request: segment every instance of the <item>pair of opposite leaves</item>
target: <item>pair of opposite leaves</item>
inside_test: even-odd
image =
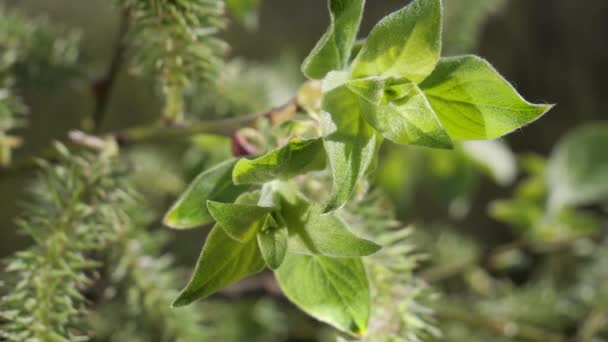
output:
[[[371,167],[384,137],[397,143],[450,149],[453,140],[482,140],[500,137],[540,117],[551,106],[529,104],[484,60],[474,56],[440,58],[442,9],[440,0],[416,0],[403,9],[384,18],[372,31],[360,50],[354,45],[364,6],[364,0],[329,0],[331,26],[303,64],[303,71],[310,79],[323,79],[323,92],[321,120],[322,137],[314,140],[294,140],[285,146],[255,160],[241,160],[230,165],[229,172],[194,183],[168,214],[166,221],[171,226],[189,226],[201,224],[201,219],[223,220],[217,212],[213,216],[204,205],[208,200],[231,202],[249,187],[242,184],[259,184],[277,179],[287,179],[308,171],[324,169],[327,159],[333,176],[333,192],[325,212],[334,211],[346,202],[365,173]],[[282,263],[277,272],[279,282],[289,298],[310,314],[345,331],[357,333],[365,332],[369,310],[369,290],[360,259],[318,257],[286,252],[285,233],[267,213],[254,230],[248,228],[244,244],[229,228],[215,227],[209,236],[193,278],[176,303],[182,305],[205,296],[245,276],[260,271],[266,264],[275,269]],[[319,296],[319,284],[328,283],[328,279],[351,279],[354,284],[331,282],[333,295]],[[208,267],[219,259],[231,272],[209,272]],[[311,233],[323,232],[323,227],[312,225]],[[226,258],[226,250],[234,251],[233,258]],[[347,270],[347,274],[336,273],[338,269]],[[315,217],[321,217],[321,211],[315,211]]]
[[[191,280],[175,301],[174,306],[186,305],[198,299],[202,299],[243,278],[262,271],[267,266],[274,270],[280,287],[289,299],[309,314],[342,330],[357,335],[366,331],[370,308],[369,285],[361,257],[375,253],[381,247],[374,243],[354,235],[343,221],[334,215],[321,215],[321,207],[312,204],[289,182],[269,182],[269,176],[248,172],[248,162],[229,160],[200,174],[170,210],[165,219],[165,223],[176,228],[191,228],[209,223],[217,222],[208,236]],[[290,173],[288,168],[270,173],[279,177]],[[270,153],[256,162],[272,159]],[[264,184],[261,191],[254,188],[255,184]],[[306,147],[311,141],[302,142]]]

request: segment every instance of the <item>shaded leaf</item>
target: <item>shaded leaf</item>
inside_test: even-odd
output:
[[[191,280],[172,305],[175,307],[187,305],[198,299],[203,299],[223,288],[236,282],[241,279],[253,274],[260,272],[265,266],[264,261],[261,256],[255,238],[245,243],[238,242],[229,237],[220,227],[215,226],[211,231],[204,246]]]
[[[265,223],[265,227],[257,233],[257,239],[259,248],[262,256],[269,268],[275,270],[281,265],[286,255],[288,246],[288,232],[286,226],[279,226],[270,215],[269,215]]]
[[[282,290],[289,299],[308,314],[341,330],[357,336],[363,336],[367,330],[370,308],[370,294],[368,281],[363,264],[359,258],[330,258],[318,256],[299,255],[288,253],[282,265],[275,274]]]
[[[487,61],[475,56],[460,56],[441,59],[435,70],[420,86],[439,118],[443,126],[453,139],[464,140],[481,140],[498,138],[537,119],[550,109],[551,105],[538,105],[532,104],[523,99],[516,91]]]
[[[331,212],[341,207],[350,197],[356,186],[370,166],[378,144],[381,142],[374,128],[367,123],[363,117],[359,101],[359,96],[342,86],[324,95],[322,104],[321,123],[321,128],[324,136],[323,141],[333,176],[333,184],[332,195],[324,212]]]
[[[361,238],[352,233],[344,221],[334,215],[322,215],[320,206],[310,205],[307,198],[300,194],[291,194],[281,197],[281,216],[284,220],[289,232],[289,251],[293,253],[322,255],[336,257],[350,257],[371,255],[379,250],[380,246],[370,241]]]

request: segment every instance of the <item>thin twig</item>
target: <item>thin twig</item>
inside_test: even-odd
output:
[[[217,120],[200,121],[184,126],[150,126],[130,128],[114,134],[115,137],[121,146],[137,143],[150,142],[160,142],[170,140],[179,140],[188,139],[197,134],[213,134],[230,136],[240,129],[251,125],[261,118],[267,118],[274,121],[278,117],[285,117],[293,115],[298,109],[295,98],[291,98],[287,103],[263,112],[259,112],[234,118]]]
[[[105,75],[94,84],[94,92],[96,100],[95,105],[95,109],[92,116],[94,132],[99,133],[109,104],[110,96],[120,70],[127,49],[126,40],[126,36],[129,30],[130,16],[129,9],[125,8],[122,10],[118,34],[111,62]]]
[[[174,141],[188,139],[195,135],[205,133],[231,136],[239,129],[250,125],[260,118],[267,118],[274,121],[279,117],[284,118],[288,117],[299,110],[296,99],[292,98],[287,103],[264,112],[259,112],[235,118],[219,120],[200,121],[187,126],[152,126],[136,127],[105,135],[110,138],[114,137],[122,147],[140,143]],[[0,167],[0,177],[18,176],[31,170],[37,166],[35,160],[40,158],[47,159],[53,159],[57,152],[53,147],[36,154],[36,157],[14,162],[8,167],[4,168]],[[98,137],[87,135],[83,141],[81,131],[75,136],[73,131],[70,137],[69,132],[67,139],[62,139],[63,143],[68,146],[90,148],[88,142]]]

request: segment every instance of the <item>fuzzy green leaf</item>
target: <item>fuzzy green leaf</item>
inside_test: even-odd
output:
[[[356,79],[347,83],[347,87],[353,92],[359,95],[363,114],[368,123],[372,126],[386,138],[396,143],[401,144],[417,145],[436,148],[452,148],[452,142],[421,90],[412,82],[405,80],[398,80],[375,77]]]
[[[274,208],[234,203],[224,203],[209,201],[207,203],[208,211],[217,223],[225,232],[230,237],[242,243],[250,240],[264,225],[269,215]]]
[[[384,75],[386,76],[404,77],[413,82],[418,83],[425,79],[433,70],[440,56],[441,46],[441,27],[442,13],[440,0],[416,0],[408,6],[386,17],[377,24],[369,35],[361,51],[353,63],[352,70],[352,78],[359,78]]]
[[[329,161],[333,178],[333,188],[331,197],[325,211],[330,212],[340,208],[350,197],[358,183],[371,165],[377,146],[382,142],[374,128],[367,123],[363,116],[360,104],[359,97],[344,86],[335,89],[325,94],[322,102],[321,125],[324,145]]]
[[[289,179],[304,173],[324,169],[326,165],[326,157],[321,139],[304,140],[294,139],[284,146],[254,160],[241,159],[236,164],[233,171],[233,180],[235,184],[259,184],[271,181],[277,179]]]
[[[256,240],[252,239],[245,243],[238,242],[229,237],[220,227],[215,226],[211,231],[204,246],[191,280],[172,305],[175,307],[187,305],[198,299],[204,299],[219,290],[238,281],[239,280],[248,276],[259,272],[264,269],[265,263],[261,256]]]
[[[608,123],[594,123],[574,130],[559,142],[550,159],[548,171],[548,180],[550,191],[550,203],[554,210],[564,205],[585,205],[600,201],[608,201],[608,154],[606,150],[608,146]]]
[[[299,193],[293,196],[281,196],[281,213],[289,232],[289,251],[293,253],[320,255],[335,257],[353,257],[370,255],[378,251],[381,247],[370,241],[360,238],[351,232],[344,221],[334,215],[322,215],[320,207],[309,204],[309,200]]]
[[[257,233],[257,240],[262,256],[269,268],[275,270],[281,265],[287,253],[288,241],[288,232],[286,226],[279,226],[269,214],[265,223],[265,227]]]
[[[213,219],[207,209],[206,202],[209,200],[224,202],[232,202],[243,192],[247,190],[248,186],[237,186],[232,183],[232,170],[236,162],[235,160],[229,160],[201,173],[191,184],[171,208],[166,215],[163,222],[168,226],[173,228],[182,229],[192,228],[213,222]]]
[[[494,139],[509,133],[537,119],[549,110],[553,106],[531,104],[522,98],[516,91],[487,61],[475,56],[460,56],[441,59],[433,73],[421,84],[421,88],[425,94],[447,132],[453,139],[464,140],[475,140]]]
[[[318,256],[309,256],[288,253],[282,265],[275,274],[282,290],[289,300],[294,303],[308,314],[341,330],[357,336],[363,336],[367,329],[370,310],[370,294],[368,280],[363,264],[359,258],[330,258]]]
[[[364,0],[329,0],[330,21],[330,26],[327,31],[320,40],[303,63],[302,67],[302,71],[309,79],[322,79],[329,71],[344,69],[348,65],[352,48],[354,44],[359,27],[363,11],[364,4]]]

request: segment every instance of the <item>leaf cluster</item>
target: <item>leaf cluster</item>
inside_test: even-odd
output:
[[[302,72],[314,81],[303,87],[298,97],[299,104],[316,122],[317,133],[300,139],[297,134],[274,150],[252,159],[228,160],[200,174],[167,213],[164,223],[179,230],[213,223],[190,282],[174,302],[177,307],[211,295],[243,278],[260,272],[266,267],[273,270],[283,293],[303,310],[318,319],[355,336],[365,336],[370,315],[370,289],[368,272],[361,258],[379,251],[378,245],[351,232],[352,228],[341,218],[339,211],[362,185],[365,174],[373,171],[383,139],[396,143],[438,148],[452,148],[455,141],[493,139],[506,134],[540,117],[550,106],[529,104],[486,61],[474,56],[440,58],[442,11],[440,0],[418,0],[381,20],[358,50],[354,46],[364,6],[363,0],[335,1],[329,0],[330,27],[302,65]],[[332,189],[327,201],[318,193],[311,196],[298,187],[304,179],[313,179],[326,171],[331,175]],[[424,330],[427,325],[418,321],[419,329]],[[318,79],[322,85],[315,90]]]

